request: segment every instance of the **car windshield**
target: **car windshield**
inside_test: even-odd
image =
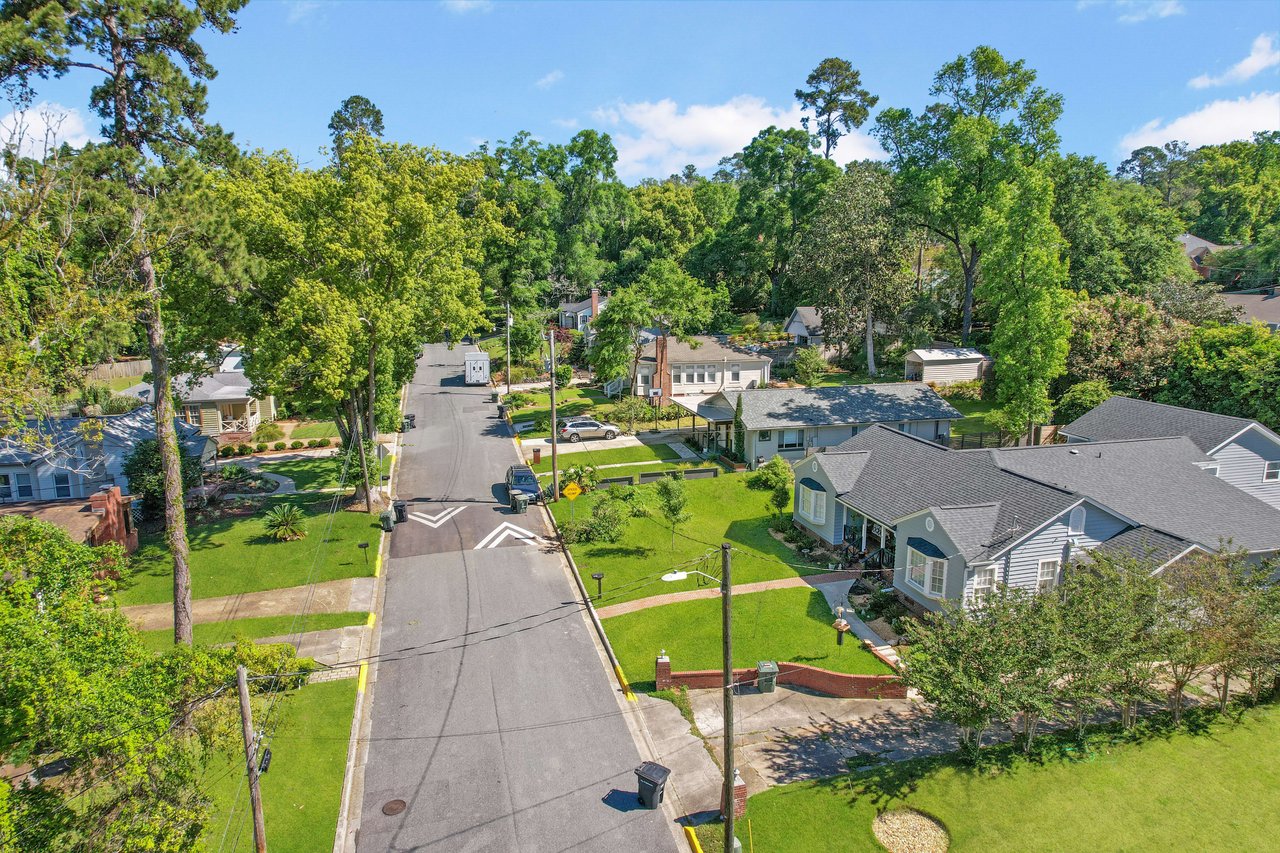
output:
[[[513,474],[513,483],[517,485],[536,485],[537,481],[535,476],[531,472],[523,471],[518,471]]]

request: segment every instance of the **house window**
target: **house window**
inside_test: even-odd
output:
[[[0,500],[12,500],[13,498],[11,475],[7,474],[0,474]]]
[[[65,472],[56,472],[53,477],[54,485],[55,497],[60,498],[70,498],[71,494],[70,475]]]
[[[1263,482],[1280,482],[1280,460],[1273,460],[1265,463],[1263,477]]]
[[[976,568],[974,573],[972,598],[975,603],[982,603],[994,592],[995,580],[995,568],[993,564]]]
[[[1074,507],[1069,515],[1068,530],[1069,534],[1080,534],[1084,532],[1085,522],[1085,508],[1081,506]]]
[[[804,433],[803,429],[787,429],[780,431],[779,448],[783,450],[792,449],[799,449],[803,448],[804,442]]]
[[[695,375],[697,383],[704,383],[706,380],[706,369],[704,365],[695,365]]]
[[[1056,559],[1046,559],[1039,562],[1037,581],[1037,591],[1042,592],[1052,589],[1057,586],[1061,560]]]
[[[691,364],[684,366],[684,379],[685,383],[694,383],[695,379],[694,368]]]
[[[200,407],[197,405],[185,404],[181,407],[180,414],[181,421],[198,427],[201,423]]]
[[[800,502],[800,512],[802,517],[815,524],[825,524],[826,499],[823,493],[815,491],[801,484],[799,488]]]
[[[730,366],[730,380],[734,382],[740,381],[740,366],[736,364]]]
[[[14,484],[16,488],[16,494],[18,498],[33,498],[33,483],[31,474],[24,472],[19,472],[14,475]]]
[[[860,428],[857,424],[851,427],[851,436],[855,436],[859,434]]]
[[[1213,476],[1217,477],[1219,473],[1219,466],[1208,466],[1202,469]]]
[[[677,369],[672,370],[672,384],[681,384],[681,372]]]
[[[932,597],[943,597],[945,590],[945,582],[946,560],[930,558],[921,552],[909,547],[908,552],[908,571],[907,576],[910,583]]]
[[[771,434],[771,430],[762,430],[757,433],[757,441],[761,442],[768,441],[772,441]]]
[[[707,380],[713,383],[717,381],[718,373],[717,365],[708,365],[707,370]]]

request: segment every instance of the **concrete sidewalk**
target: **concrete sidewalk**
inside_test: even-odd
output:
[[[235,619],[308,613],[330,613],[373,610],[376,579],[371,576],[336,580],[301,586],[212,598],[193,600],[193,622],[197,624],[228,621]],[[173,627],[173,604],[166,602],[158,604],[136,605],[121,608],[121,612],[140,630],[155,630]]]
[[[710,585],[704,588],[654,596],[597,608],[597,614],[601,619],[683,601],[720,597],[719,587]],[[734,596],[769,590],[809,586],[815,588],[835,582],[849,584],[857,576],[855,572],[834,571],[753,583],[734,585],[733,592]]]

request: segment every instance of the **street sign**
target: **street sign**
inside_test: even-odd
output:
[[[561,495],[570,501],[575,500],[582,492],[580,486],[575,482],[570,482],[561,489]]]

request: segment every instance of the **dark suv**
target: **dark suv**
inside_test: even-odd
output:
[[[532,502],[537,500],[541,490],[536,476],[530,467],[526,465],[512,465],[508,470],[505,480],[509,502],[516,493],[526,494]]]

